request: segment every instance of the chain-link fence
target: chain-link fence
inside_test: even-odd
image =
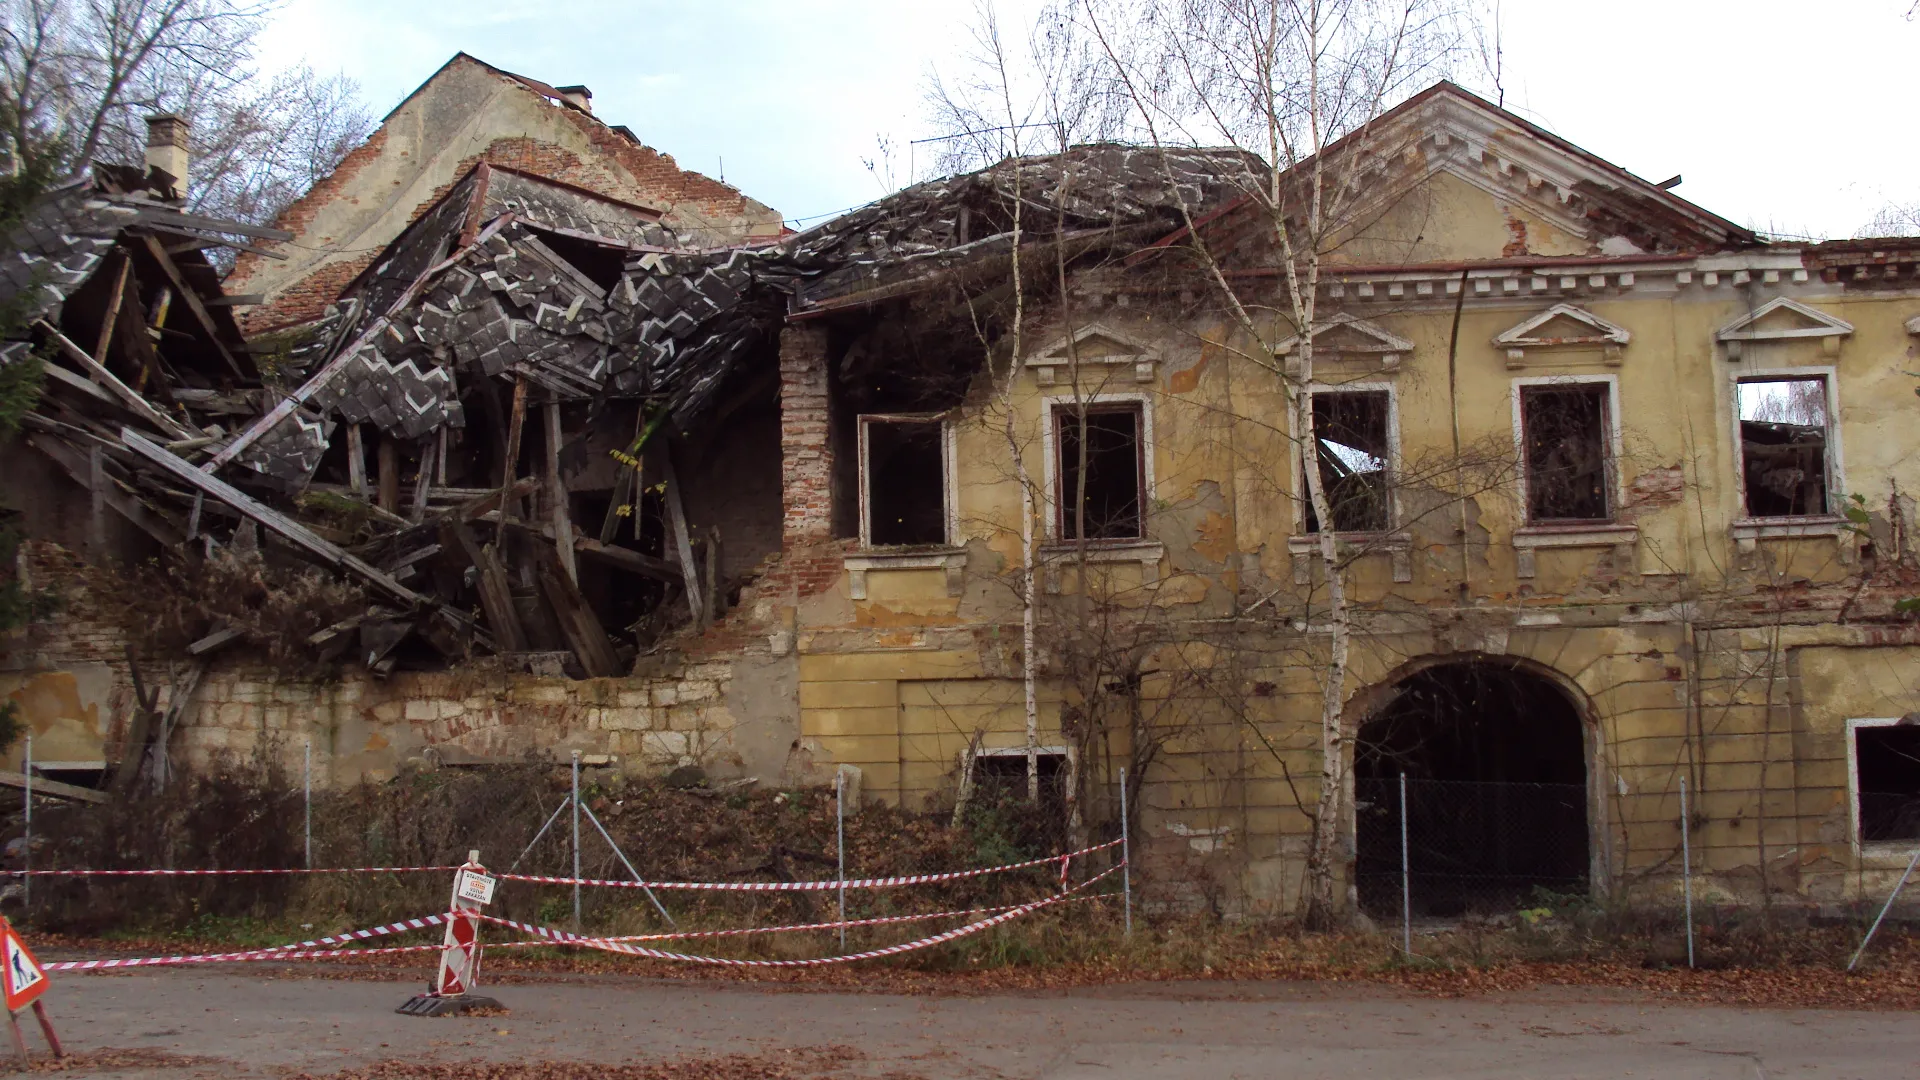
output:
[[[1400,916],[1404,887],[1415,918],[1449,918],[1510,912],[1527,905],[1542,892],[1577,893],[1587,890],[1589,861],[1586,789],[1583,785],[1407,779],[1404,786],[1406,808],[1403,833],[1401,778],[1356,779],[1357,843],[1356,882],[1361,909],[1375,916]]]

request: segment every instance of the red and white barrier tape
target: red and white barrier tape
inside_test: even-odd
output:
[[[1118,839],[1068,853],[999,866],[952,872],[842,881],[832,880],[794,882],[738,883],[637,881],[606,879],[579,879],[568,877],[502,873],[495,876],[501,879],[538,883],[666,890],[768,892],[791,891],[870,890],[957,880],[1059,863],[1120,845],[1122,841]]]
[[[455,865],[441,866],[333,868],[251,869],[137,869],[115,870],[69,869],[17,870],[0,871],[4,875],[109,877],[116,876],[206,876],[379,873],[426,872],[451,872],[461,868]]]
[[[912,942],[840,956],[797,960],[745,960],[676,953],[653,949],[605,938],[593,938],[492,916],[479,916],[483,921],[515,929],[555,942],[652,959],[735,967],[802,967],[846,963],[902,954],[966,937],[1036,910],[1059,903],[1121,869],[1120,864],[1092,877],[1065,893],[1014,907],[999,914]]]
[[[871,918],[817,923],[721,930],[672,932],[650,934],[606,936],[596,940],[619,942],[649,941],[711,938],[808,931],[829,931],[845,928],[886,925],[967,916],[988,915],[1010,910],[1023,905],[1006,905],[997,907],[952,910],[932,913]],[[487,949],[542,946],[549,943],[542,941],[513,941],[488,944]],[[1075,896],[1072,901],[1100,900],[1103,896]]]
[[[99,970],[130,967],[290,958],[310,958],[437,950],[439,945],[390,947],[370,949],[325,949],[320,946],[425,928],[446,923],[447,915],[433,915],[298,943],[236,952],[149,958],[133,958],[52,962],[42,966],[50,970]]]

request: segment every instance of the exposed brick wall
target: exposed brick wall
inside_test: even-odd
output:
[[[783,548],[789,550],[831,540],[832,453],[829,443],[829,384],[826,333],[818,326],[789,326],[781,331],[779,356],[783,487]]]

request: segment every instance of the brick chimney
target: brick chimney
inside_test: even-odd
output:
[[[182,117],[166,112],[147,117],[148,133],[145,160],[149,169],[158,169],[172,177],[176,196],[184,197],[188,187],[189,175],[188,122]]]
[[[562,87],[556,87],[555,91],[571,104],[590,115],[593,111],[591,103],[592,93],[585,85],[571,85]]]

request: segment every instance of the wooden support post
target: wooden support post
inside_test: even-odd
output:
[[[348,467],[350,486],[355,495],[363,497],[367,494],[367,478],[366,473],[362,424],[355,423],[348,426]]]
[[[101,561],[105,554],[105,520],[107,479],[104,470],[104,452],[98,444],[89,447],[88,458],[88,484],[91,498],[88,538],[88,543],[95,562]]]
[[[500,486],[504,490],[512,485],[517,476],[519,454],[527,402],[528,386],[524,379],[516,378],[504,458],[503,473]],[[506,500],[501,507],[503,518],[515,516],[516,507],[512,505],[513,500]]]
[[[436,447],[435,443],[422,441],[421,446],[421,456],[412,497],[407,516],[409,521],[416,524],[420,523],[425,517],[428,492],[433,476]]]
[[[704,554],[705,583],[707,588],[704,614],[708,625],[718,620],[724,599],[721,593],[720,578],[721,545],[718,527],[709,528]]]
[[[131,258],[119,251],[119,267],[114,288],[101,324],[93,356],[96,362],[104,368],[107,362],[109,349],[123,301],[131,269]]]
[[[125,654],[135,695],[134,712],[128,724],[120,760],[116,765],[110,781],[110,789],[117,795],[123,796],[130,791],[138,776],[152,731],[152,723],[157,702],[157,689],[151,693],[145,686],[133,648],[128,645]]]
[[[563,437],[561,407],[557,401],[550,401],[544,406],[545,452],[548,508],[560,567],[570,581],[577,586],[579,578],[574,551],[573,534],[568,496],[560,468],[560,454]]]
[[[378,447],[377,504],[379,508],[390,513],[396,513],[398,509],[400,476],[397,439],[389,434],[383,434]]]
[[[699,579],[699,574],[693,559],[689,529],[684,510],[681,490],[667,449],[663,447],[661,456],[666,487],[665,498],[669,528],[677,559],[682,572],[686,594],[694,626],[704,627],[706,623],[704,599]]]
[[[449,427],[444,423],[437,429],[435,455],[435,482],[437,486],[447,487],[447,461],[449,437]]]
[[[472,531],[463,521],[454,520],[445,528],[479,572],[479,588],[484,613],[494,633],[497,648],[503,653],[526,652],[527,638],[514,607],[510,583],[491,547],[483,548],[474,537]]]

